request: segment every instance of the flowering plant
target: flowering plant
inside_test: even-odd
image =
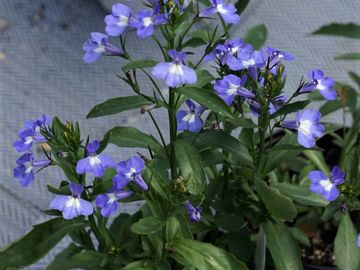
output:
[[[22,156],[17,160],[14,175],[23,187],[30,185],[35,179],[35,170],[58,165],[67,179],[56,187],[48,186],[49,191],[55,194],[46,213],[56,217],[37,226],[25,236],[0,252],[0,269],[24,267],[37,261],[68,234],[73,242],[53,260],[48,269],[239,269],[265,269],[266,265],[278,269],[304,269],[298,245],[309,246],[309,240],[299,222],[305,216],[313,214],[329,226],[338,226],[335,242],[336,263],[342,269],[360,269],[360,252],[357,248],[357,233],[349,212],[359,210],[360,180],[359,156],[360,148],[358,137],[360,112],[356,105],[356,92],[344,86],[340,94],[335,90],[335,81],[318,69],[312,69],[288,97],[284,92],[286,81],[285,62],[295,60],[292,54],[270,47],[261,50],[262,42],[255,42],[250,33],[245,39],[231,37],[232,27],[241,21],[235,6],[222,0],[198,1],[147,1],[146,9],[135,12],[122,3],[114,4],[111,15],[105,16],[106,34],[94,32],[84,44],[84,62],[89,63],[97,61],[101,55],[110,55],[122,60],[122,74],[117,75],[133,90],[133,95],[114,98],[95,106],[86,117],[91,118],[115,114],[138,108],[150,117],[158,133],[152,136],[134,127],[118,126],[107,132],[102,140],[90,140],[90,136],[82,137],[79,125],[43,115],[39,119],[26,122],[13,146]],[[127,28],[134,28],[139,39],[152,39],[158,46],[164,59],[133,59],[125,38]],[[322,116],[339,108],[352,115],[353,125],[342,137],[334,132],[334,126],[323,123]],[[326,134],[332,134],[343,150],[330,172],[321,149],[315,141]],[[141,149],[131,157],[118,162],[104,152],[108,144]],[[133,215],[117,212],[119,204],[140,200],[143,206]],[[155,110],[167,111],[168,130],[160,127],[154,114]],[[137,77],[139,73],[144,73],[154,94],[147,94],[139,84]],[[313,100],[329,100],[320,110],[307,108]],[[40,159],[31,152],[37,143],[42,145],[45,158]],[[108,35],[120,39],[119,47],[110,43]],[[213,25],[217,15],[221,26]]]

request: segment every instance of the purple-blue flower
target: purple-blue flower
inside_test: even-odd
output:
[[[51,117],[50,117],[46,115],[41,115],[37,120],[31,121],[33,120],[27,121],[25,123],[24,128],[19,131],[18,134],[19,140],[14,143],[13,146],[16,150],[18,152],[23,152],[29,150],[32,146],[34,142],[41,143],[46,142],[46,138],[42,135],[40,131],[48,125],[49,125],[51,121]]]
[[[280,50],[274,49],[276,48],[267,47],[266,49],[266,53],[269,55],[270,59],[270,61],[279,61],[284,60],[289,61],[294,60],[294,56],[286,52]]]
[[[189,219],[193,222],[199,222],[201,218],[202,207],[194,207],[188,200],[185,202],[185,206],[188,214]]]
[[[82,185],[73,183],[70,183],[69,188],[71,192],[71,195],[58,195],[54,198],[50,204],[50,208],[62,211],[63,217],[65,219],[71,219],[78,216],[82,215],[87,216],[93,214],[93,209],[92,204],[88,201],[81,199],[81,195],[84,189]]]
[[[14,169],[14,177],[20,180],[21,187],[25,187],[29,185],[34,181],[35,175],[34,169],[37,168],[42,168],[48,166],[51,162],[48,160],[35,160],[33,154],[31,153],[26,153],[23,155],[16,161],[17,165]]]
[[[236,14],[237,10],[234,5],[226,3],[225,4],[223,0],[210,0],[211,4],[211,6],[207,8],[198,15],[201,17],[208,17],[217,13],[221,14],[220,15],[226,23],[232,24],[236,24],[240,23],[240,17],[237,13]]]
[[[115,167],[116,163],[112,160],[112,158],[104,154],[99,154],[98,156],[96,152],[100,146],[100,142],[96,140],[91,143],[89,143],[86,147],[86,151],[87,157],[78,161],[76,168],[76,172],[79,174],[83,174],[87,172],[92,172],[95,177],[99,177],[103,176],[106,168],[111,167]]]
[[[256,95],[244,87],[244,85],[247,79],[246,75],[242,76],[241,78],[232,74],[228,75],[227,75],[221,80],[217,80],[214,86],[215,91],[216,91],[219,96],[219,97],[223,99],[227,105],[231,105],[234,99],[237,95],[241,96],[245,98],[254,98],[255,96]]]
[[[101,194],[97,196],[95,202],[96,206],[100,207],[101,209],[101,215],[105,217],[108,217],[116,212],[118,208],[118,200],[126,198],[132,195],[134,192],[130,190],[125,190],[117,189],[116,187],[112,187],[106,194]]]
[[[246,54],[250,53],[253,49],[251,45],[249,44],[243,43],[245,42],[241,39],[236,39],[232,40],[227,40],[222,44],[218,44],[213,52],[207,55],[204,59],[205,61],[209,61],[213,60],[217,57],[219,59],[222,65],[228,64],[228,61],[236,55],[239,54]]]
[[[301,90],[300,89],[300,93],[304,93],[311,92],[315,90],[319,90],[320,93],[325,99],[330,100],[335,100],[337,96],[337,93],[335,89],[333,89],[335,82],[332,78],[328,77],[325,77],[325,76],[324,72],[318,69],[312,69],[308,74],[309,78],[313,79],[312,80],[311,82],[305,84]]]
[[[310,190],[323,196],[326,200],[331,201],[332,201],[336,200],[339,195],[339,191],[336,186],[341,184],[344,183],[344,179],[345,173],[338,167],[340,166],[334,166],[332,169],[330,177],[326,176],[326,174],[321,171],[310,171],[308,175],[308,176],[311,181]]]
[[[270,103],[269,108],[269,112],[271,116],[273,114],[283,107],[284,104],[286,100],[286,97],[282,95],[278,95],[280,96],[276,96]]]
[[[360,234],[358,234],[357,241],[357,245],[360,249]]]
[[[312,148],[315,144],[315,138],[321,137],[324,133],[325,129],[323,125],[319,123],[322,114],[318,111],[313,109],[307,109],[296,113],[296,120],[284,121],[282,122],[281,126],[289,129],[293,129],[298,131],[298,143],[306,148]]]
[[[123,51],[119,48],[113,45],[108,42],[108,36],[102,33],[97,32],[93,32],[92,34],[91,32],[91,37],[85,41],[83,45],[83,49],[85,53],[83,57],[84,62],[88,63],[92,63],[98,60],[101,55],[103,54],[118,55],[122,55]]]
[[[121,35],[124,31],[130,24],[130,22],[132,14],[132,10],[127,6],[123,4],[119,3],[112,5],[112,14],[105,17],[106,29],[106,33],[111,36],[117,36]]]
[[[244,53],[239,53],[237,54],[237,58],[233,57],[228,62],[230,69],[236,71],[244,69],[248,69],[250,73],[250,69],[254,69],[263,67],[265,64],[265,62],[263,54],[261,51],[256,51],[255,49],[255,51]]]
[[[189,109],[190,110],[179,110],[176,115],[177,123],[177,130],[180,131],[187,130],[193,132],[198,132],[202,129],[203,125],[203,121],[200,116],[204,112],[205,108],[201,105],[197,105],[193,102],[191,100],[187,100],[186,103]]]
[[[159,12],[159,6],[157,5],[154,10],[154,13],[149,10],[141,10],[136,14],[136,18],[135,19],[131,21],[131,26],[137,28],[137,34],[140,38],[144,38],[152,35],[154,31],[154,26],[157,25],[165,24],[167,20],[164,14],[158,14]]]
[[[117,174],[113,178],[114,187],[118,190],[120,190],[124,188],[129,182],[133,182],[141,189],[145,191],[149,189],[147,183],[143,180],[142,173],[143,169],[144,171],[145,164],[144,160],[138,156],[134,156],[132,157],[126,161],[121,161],[116,167]]]
[[[197,80],[197,76],[195,70],[185,65],[184,62],[186,58],[186,54],[183,52],[179,52],[175,50],[169,50],[168,54],[172,58],[173,62],[159,63],[153,68],[152,74],[155,78],[165,80],[167,85],[171,87],[176,87],[183,84],[194,84]]]

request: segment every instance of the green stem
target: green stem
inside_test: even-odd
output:
[[[171,171],[172,179],[175,179],[177,173],[176,168],[176,164],[175,149],[174,144],[176,139],[177,133],[177,124],[176,117],[174,112],[175,108],[175,93],[173,89],[169,87],[169,105],[168,116],[169,120],[170,138],[170,157]]]

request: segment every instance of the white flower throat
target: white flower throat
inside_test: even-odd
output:
[[[331,179],[327,179],[323,180],[320,180],[319,184],[321,185],[324,190],[328,192],[332,189],[334,185],[330,180]]]
[[[311,134],[311,127],[313,123],[311,121],[307,120],[300,120],[299,128],[303,134],[307,135]]]

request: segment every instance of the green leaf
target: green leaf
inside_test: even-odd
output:
[[[263,222],[262,226],[265,232],[267,240],[267,246],[270,252],[275,265],[277,270],[303,270],[302,262],[300,256],[300,251],[295,240],[294,240],[287,227],[283,222],[273,223],[268,221],[264,223]]]
[[[88,225],[84,221],[76,220],[65,220],[62,218],[56,218],[34,226],[32,230],[24,236],[11,244],[0,252],[0,269],[6,269],[11,267],[16,268],[21,268],[32,264],[36,262],[44,256],[70,232],[77,229],[86,227]]]
[[[321,106],[319,110],[322,116],[322,117],[338,110],[342,108],[342,104],[341,100],[332,100],[334,101],[329,101],[325,103],[325,104]]]
[[[311,244],[309,239],[305,233],[303,231],[296,227],[291,227],[289,228],[288,228],[293,238],[303,245],[309,247],[311,247]]]
[[[183,44],[183,48],[189,47],[196,48],[200,46],[206,45],[207,44],[207,40],[206,42],[202,37],[194,36],[189,39]]]
[[[167,242],[172,242],[177,239],[180,238],[182,238],[181,227],[179,222],[176,217],[173,216],[169,218],[166,223],[166,236]]]
[[[250,43],[253,47],[256,50],[260,49],[263,45],[265,42],[267,38],[267,29],[265,25],[263,24],[250,28],[252,29],[250,29],[248,30],[244,38],[244,42],[246,43]]]
[[[81,252],[83,249],[83,248],[78,246],[73,243],[71,243],[68,247],[63,250],[58,254],[56,256],[52,262],[47,266],[47,270],[61,270],[61,263],[62,263],[70,257],[76,254]]]
[[[337,23],[331,23],[333,24],[325,25],[323,26],[311,34],[326,35],[340,36],[350,38],[360,38],[360,25],[359,25],[352,23],[345,24]]]
[[[282,220],[292,221],[297,215],[297,211],[291,199],[281,194],[276,188],[268,186],[265,182],[258,179],[254,182],[260,197],[268,211],[273,215]]]
[[[341,269],[352,270],[356,270],[360,269],[360,250],[357,244],[357,231],[354,226],[348,213],[347,213],[342,216],[340,223],[334,243],[334,249],[335,259],[337,266]]]
[[[205,188],[205,176],[200,156],[192,145],[183,140],[177,140],[175,143],[175,151],[176,159],[178,163],[180,168],[181,174],[186,184],[187,189],[190,193],[195,195],[203,193]]]
[[[134,109],[140,108],[143,106],[152,104],[154,103],[150,101],[144,97],[139,95],[140,96],[131,96],[121,97],[110,99],[104,102],[93,107],[89,113],[87,114],[86,118],[93,118],[116,114],[122,112]]]
[[[345,53],[347,54],[343,54],[335,57],[334,59],[337,60],[360,60],[360,53]]]
[[[310,150],[305,150],[303,153],[304,155],[312,161],[315,166],[326,174],[330,173],[329,172],[329,168],[326,162],[322,152],[318,151]]]
[[[153,216],[149,216],[151,217],[148,217],[141,219],[137,222],[132,225],[131,228],[132,231],[138,234],[150,234],[158,231],[163,227],[165,226],[165,222]]]
[[[141,260],[139,261],[135,261],[120,269],[123,270],[155,270],[156,268],[154,263],[147,260]]]
[[[47,270],[68,270],[76,268],[79,268],[89,270],[93,270],[104,269],[101,267],[103,262],[106,258],[106,255],[98,252],[88,250],[80,253],[75,254],[72,256],[65,258],[62,259],[64,260],[55,260],[52,264],[48,266]]]
[[[211,73],[209,71],[205,70],[200,70],[198,71],[197,72],[197,77],[198,79],[196,83],[191,86],[193,86],[199,88],[201,88],[214,80],[216,80],[215,79]]]
[[[235,4],[236,10],[237,8],[237,13],[240,14],[245,10],[250,1],[251,0],[240,0],[236,2]]]
[[[262,227],[260,226],[258,234],[257,233],[255,256],[255,270],[265,270],[266,264],[266,238],[265,233]]]
[[[127,71],[134,69],[139,69],[144,68],[151,67],[155,66],[158,62],[150,59],[142,59],[138,60],[132,61],[126,64],[122,67],[122,71],[126,72]]]
[[[354,82],[356,83],[359,88],[360,88],[360,76],[353,72],[349,72],[349,75]]]
[[[181,255],[185,261],[186,261],[191,265],[200,270],[210,270],[208,269],[216,270],[233,269],[240,270],[244,270],[248,269],[245,264],[238,260],[231,254],[222,249],[221,249],[210,244],[204,243],[198,241],[186,239],[179,239],[173,243],[172,248],[175,252]]]
[[[246,147],[237,139],[233,137],[225,132],[221,130],[208,130],[210,131],[205,131],[201,133],[197,139],[198,140],[202,141],[205,145],[222,148],[225,151],[232,154],[238,161],[243,163],[249,166],[253,166],[253,161],[251,156]]]
[[[305,100],[303,101],[299,101],[288,104],[283,107],[273,114],[272,113],[271,118],[274,118],[281,115],[285,115],[296,112],[305,108],[311,101],[309,100]]]
[[[222,116],[224,116],[232,118],[232,114],[231,111],[227,105],[213,92],[207,91],[200,88],[188,86],[187,86],[176,89],[176,92],[180,93],[206,107]]]
[[[284,183],[275,182],[270,185],[277,189],[283,194],[288,197],[297,202],[304,205],[315,206],[319,206],[323,207],[328,206],[329,202],[319,195],[314,193],[310,191],[308,187],[294,185],[289,183],[283,182]]]
[[[152,136],[144,133],[133,127],[119,126],[115,127],[109,131],[109,142],[116,145],[120,147],[133,147],[146,148],[150,147],[152,150],[156,149],[161,148],[160,143]]]

